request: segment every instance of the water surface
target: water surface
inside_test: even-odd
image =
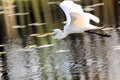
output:
[[[120,36],[120,32],[115,30],[111,30],[107,32],[111,34],[111,37],[105,37],[99,36],[95,34],[89,33],[77,34],[73,34],[69,35],[66,39],[62,40],[58,40],[52,39],[52,43],[51,44],[47,44],[43,46],[39,46],[27,47],[23,48],[20,44],[15,44],[17,43],[8,44],[6,48],[7,54],[8,70],[9,68],[8,75],[10,79],[11,80],[119,80],[120,78],[120,72],[119,74],[120,68]],[[17,42],[18,43],[19,39],[18,38]]]

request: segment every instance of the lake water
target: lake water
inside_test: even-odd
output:
[[[18,39],[14,41],[16,43],[8,44],[6,47],[7,54],[8,76],[10,80],[120,80],[120,34],[119,30],[117,30],[113,29],[113,30],[106,31],[112,36],[110,37],[105,37],[99,36],[95,34],[90,33],[76,34],[72,34],[63,40],[56,40],[52,38],[52,43],[41,46],[37,46],[33,45],[28,47],[23,48],[18,42],[20,43],[21,41],[22,40]]]

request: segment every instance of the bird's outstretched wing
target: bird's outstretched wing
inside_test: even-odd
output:
[[[70,26],[72,27],[76,27],[74,28],[78,27],[84,30],[94,29],[98,29],[98,27],[91,24],[90,24],[89,20],[90,22],[91,17],[92,17],[93,20],[97,20],[97,23],[99,19],[97,18],[95,18],[97,17],[93,15],[91,16],[91,14],[81,13],[83,14],[77,13],[70,13],[71,21]]]

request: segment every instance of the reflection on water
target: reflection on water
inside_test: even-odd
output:
[[[68,36],[68,38],[64,40],[57,40],[51,39],[53,40],[52,44],[39,47],[36,46],[32,47],[28,47],[22,48],[19,44],[14,43],[10,44],[9,43],[6,47],[7,54],[8,70],[9,68],[8,75],[10,79],[11,80],[119,80],[120,78],[120,66],[120,39],[119,31],[116,32],[115,30],[109,30],[108,32],[113,36],[109,38],[102,37],[94,34],[90,34],[86,33],[82,34],[75,34]],[[17,42],[18,43],[18,39]]]

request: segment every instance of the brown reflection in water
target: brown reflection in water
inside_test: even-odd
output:
[[[5,21],[4,22],[5,26],[3,28],[7,29],[6,30],[7,39],[10,40],[14,39],[18,37],[16,29],[14,29],[10,26],[14,26],[16,24],[16,20],[14,16],[11,17],[7,15],[12,14],[14,14],[14,9],[12,8],[5,8],[2,10],[6,12],[5,13],[3,16],[5,17],[1,19]],[[8,7],[13,6],[13,3],[12,5],[10,1],[6,1],[2,0],[2,3],[3,7]]]

